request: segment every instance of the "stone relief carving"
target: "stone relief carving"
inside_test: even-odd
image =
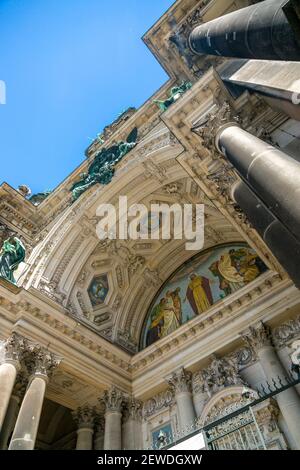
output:
[[[287,449],[287,445],[282,433],[281,432],[278,425],[278,418],[280,411],[276,401],[273,399],[269,399],[266,403],[264,407],[259,408],[255,410],[255,414],[257,422],[262,433],[264,437],[265,443],[268,450],[273,449]]]
[[[193,375],[193,389],[194,393],[206,393],[209,398],[223,388],[235,385],[246,385],[246,384],[239,375],[239,368],[237,358],[228,356],[228,357],[219,358],[214,354],[212,354],[213,359],[208,367],[194,374]]]
[[[204,147],[210,150],[212,159],[218,159],[222,158],[221,154],[217,150],[215,146],[215,140],[216,134],[219,128],[226,123],[231,121],[235,122],[239,122],[240,118],[239,117],[227,101],[226,101],[220,106],[216,106],[208,116],[204,118],[202,122],[197,123],[192,130],[201,137]]]
[[[131,419],[135,421],[141,421],[142,417],[142,401],[139,400],[132,396],[130,396],[126,401],[124,407],[123,413],[123,417],[124,421]]]
[[[77,425],[79,429],[82,428],[93,428],[96,416],[96,406],[92,407],[88,405],[86,405],[82,407],[78,407],[75,411],[72,412],[72,416]]]
[[[296,372],[299,376],[300,368],[300,340],[297,340],[292,343],[291,347],[293,351],[292,355],[291,353],[292,370]]]
[[[111,341],[113,336],[113,329],[114,328],[110,327],[99,331],[99,334],[105,338]]]
[[[126,349],[130,352],[135,353],[138,351],[138,345],[134,338],[132,336],[130,332],[122,330],[119,330],[117,336],[117,343],[124,347]]]
[[[274,343],[278,347],[282,347],[287,343],[300,335],[300,314],[298,316],[285,322],[281,325],[273,329],[272,336]]]
[[[111,389],[104,391],[103,395],[99,400],[100,404],[104,404],[107,412],[111,411],[115,411],[120,412],[124,405],[126,398],[123,392],[116,387],[112,385]]]
[[[145,402],[143,406],[142,413],[144,419],[149,417],[156,413],[157,412],[165,408],[169,408],[171,406],[175,404],[174,393],[169,389],[156,395],[150,399]]]
[[[143,165],[145,169],[144,173],[144,177],[147,179],[152,178],[156,178],[161,183],[163,183],[166,179],[166,169],[164,168],[160,165],[156,164],[153,160],[149,159],[145,162],[143,162]]]
[[[254,350],[252,348],[248,347],[243,347],[235,352],[234,355],[236,358],[239,368],[241,369],[244,367],[249,365],[257,360],[257,357]]]
[[[128,262],[128,271],[129,277],[131,277],[139,271],[144,265],[146,261],[144,257],[140,255],[132,254],[131,253],[128,257],[127,264]]]
[[[23,357],[27,347],[28,343],[26,339],[17,333],[13,332],[9,338],[4,341],[0,342],[0,363],[7,362],[19,362]]]
[[[120,265],[118,265],[115,270],[116,272],[116,274],[118,286],[121,290],[122,287],[124,287],[124,281],[123,276],[122,269]]]
[[[208,173],[206,177],[208,180],[214,182],[216,188],[218,192],[221,196],[225,197],[228,202],[231,201],[230,191],[232,186],[237,180],[237,176],[234,170],[232,165],[226,162],[218,166],[220,167],[216,170]]]
[[[48,377],[51,377],[54,371],[59,365],[62,359],[42,346],[35,344],[31,344],[29,343],[27,347],[27,353],[25,359],[26,365],[28,370],[30,374],[45,375]]]
[[[184,369],[185,368],[180,368],[179,370],[174,372],[171,376],[166,378],[166,380],[174,394],[184,392],[191,392],[192,386],[192,374],[191,372]]]
[[[146,267],[143,273],[143,277],[147,285],[151,285],[153,287],[157,287],[161,285],[162,281],[157,270],[151,270],[150,268]]]
[[[248,330],[242,333],[242,337],[247,345],[255,351],[258,351],[265,346],[271,345],[271,331],[269,327],[261,322],[254,327],[250,326]]]

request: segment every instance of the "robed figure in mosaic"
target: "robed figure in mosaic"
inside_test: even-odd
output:
[[[186,298],[189,302],[193,310],[196,315],[201,313],[207,310],[213,303],[213,299],[211,290],[210,285],[210,281],[206,277],[198,275],[194,272],[190,277],[190,281],[186,293]]]

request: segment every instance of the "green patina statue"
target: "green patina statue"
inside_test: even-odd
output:
[[[30,199],[28,199],[33,205],[37,206],[43,202],[52,192],[52,190],[47,190],[33,195],[28,198]]]
[[[3,242],[2,248],[0,252],[0,277],[5,279],[14,284],[16,284],[13,273],[17,268],[21,262],[25,260],[25,248],[20,239],[16,237],[11,237]]]
[[[97,183],[105,185],[109,184],[113,177],[115,170],[115,165],[136,145],[137,137],[137,130],[135,127],[127,138],[126,142],[122,141],[108,148],[103,148],[95,157],[88,169],[88,172],[81,175],[81,179],[71,187],[73,201],[77,200],[80,196],[83,193],[90,187]]]
[[[169,93],[169,97],[165,100],[154,100],[154,103],[158,104],[159,108],[164,112],[167,109],[176,101],[189,89],[192,87],[192,83],[187,81],[182,83],[180,86],[172,87]]]

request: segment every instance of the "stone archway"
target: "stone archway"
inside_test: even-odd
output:
[[[224,388],[211,397],[204,407],[197,423],[200,428],[204,428],[208,425],[220,420],[215,426],[210,427],[207,433],[207,437],[210,449],[223,450],[253,450],[257,449],[278,450],[284,450],[288,447],[278,425],[278,420],[279,410],[276,402],[272,399],[267,399],[258,404],[237,414],[234,418],[225,419],[228,415],[252,403],[258,396],[257,392],[250,388],[238,385]]]

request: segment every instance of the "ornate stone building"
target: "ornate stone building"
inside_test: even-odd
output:
[[[139,109],[131,108],[105,129],[86,151],[86,158],[52,193],[30,196],[23,185],[17,191],[5,183],[0,187],[1,278],[0,278],[0,447],[3,449],[146,449],[160,447],[221,420],[254,402],[248,427],[252,438],[227,431],[222,438],[217,426],[205,437],[219,440],[215,448],[300,449],[300,386],[296,383],[300,333],[299,153],[300,40],[293,25],[300,21],[299,8],[294,1],[178,0],[142,38],[171,78]],[[97,207],[102,203],[117,206],[120,195],[126,195],[130,204],[205,204],[204,245],[201,251],[186,250],[186,239],[98,239],[96,228],[98,222]],[[264,29],[274,23],[275,37],[265,52],[263,34],[255,36],[255,26],[249,23],[248,50],[243,42],[245,6],[246,16],[257,20],[257,13],[264,12]],[[212,20],[221,22],[224,15],[236,12],[241,16],[228,16],[224,27],[214,36],[213,24],[210,23],[211,38],[205,29]],[[272,384],[280,388],[280,393],[268,394]],[[279,32],[284,30],[286,43],[278,41]],[[259,400],[261,387],[266,391],[264,400]]]

